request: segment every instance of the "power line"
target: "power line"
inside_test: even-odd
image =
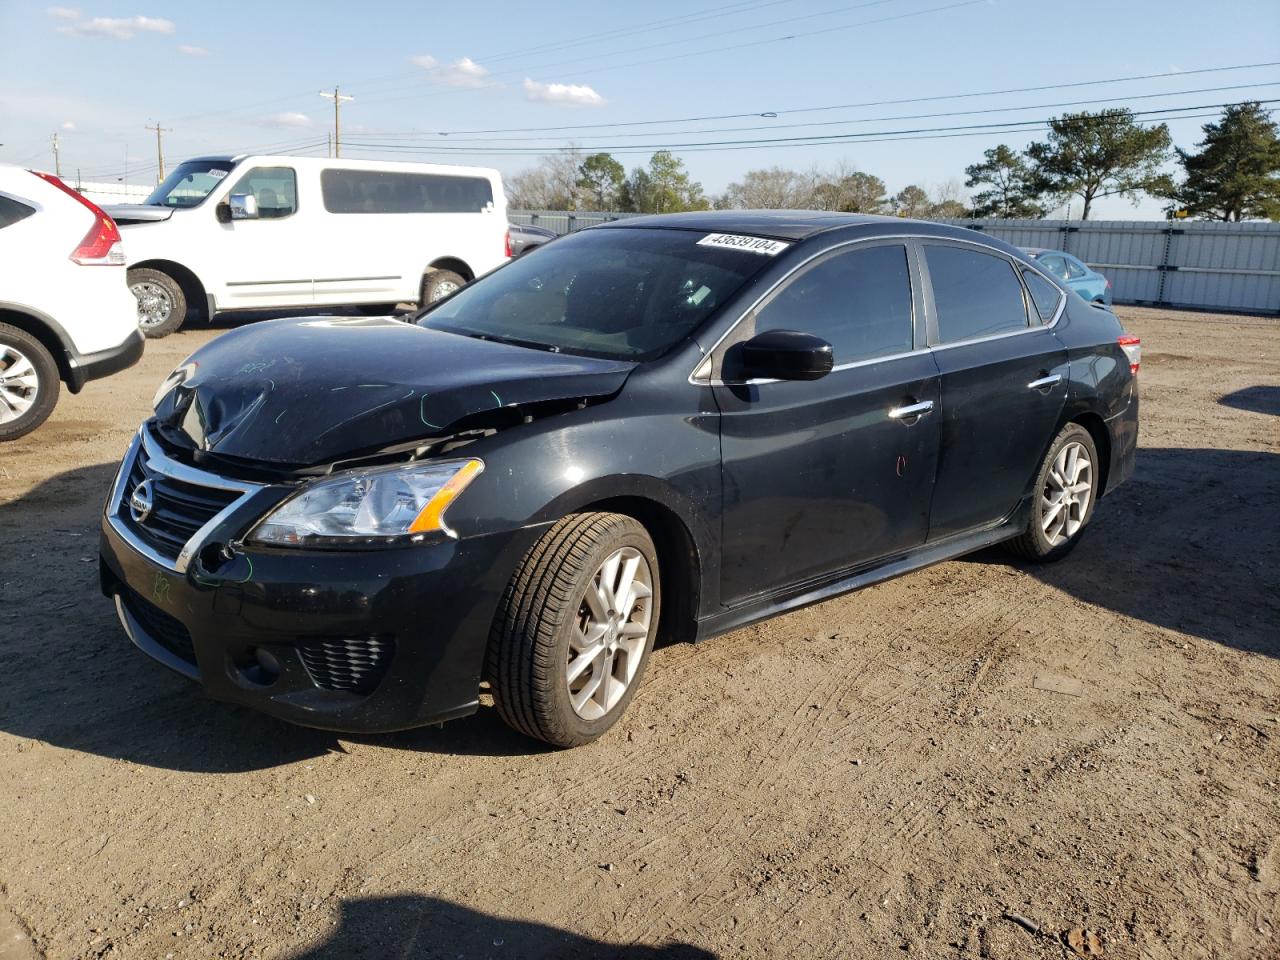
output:
[[[652,136],[674,136],[728,132],[740,132],[854,125],[867,123],[963,116],[1102,104],[1119,104],[1124,102],[1207,93],[1280,86],[1280,80],[1248,84],[1240,84],[1156,93],[1012,106],[989,107],[969,110],[893,115],[830,121],[810,121],[788,124],[771,124],[676,131],[648,131],[640,133],[615,133],[609,135],[621,138]],[[510,142],[525,143],[536,141],[564,141],[564,136],[537,136],[533,137],[507,137],[450,139],[448,144],[506,143]],[[434,142],[441,134],[379,133],[378,137],[397,139]]]
[[[1046,126],[1052,122],[1073,122],[1060,118],[963,125],[959,125],[792,137],[713,141],[698,141],[677,143],[665,142],[635,145],[579,147],[583,153],[604,152],[631,153],[673,149],[685,150],[715,148],[726,149],[771,146],[816,146],[833,143],[876,142],[871,138],[913,138],[918,135],[960,131],[980,131],[984,133],[1021,132]],[[389,151],[428,153],[446,152],[496,156],[515,156],[545,153],[524,148],[492,148],[476,149],[459,146],[422,148],[403,145],[355,141],[352,145]],[[1238,103],[1220,103],[1129,112],[1132,117],[1185,113],[1191,111],[1226,108]],[[1267,104],[1280,102],[1278,98],[1256,102]],[[1166,119],[1188,119],[1180,116],[1170,116]]]
[[[999,96],[1148,80],[1273,67],[1280,66],[1280,60],[1261,63],[1231,65],[1110,78],[1039,85],[1035,86],[916,97],[749,112],[651,120],[534,127],[470,129],[438,132],[441,137],[468,134],[511,133],[566,131],[702,122],[830,111],[882,106],[892,106],[991,96]]]

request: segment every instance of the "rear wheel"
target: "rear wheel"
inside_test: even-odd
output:
[[[428,271],[423,279],[420,300],[420,305],[424,307],[453,293],[465,286],[467,281],[460,275],[450,270],[433,269]]]
[[[634,696],[652,648],[660,614],[660,580],[655,548],[645,528],[632,517],[609,513],[572,514],[556,524],[525,556],[508,587],[492,627],[486,669],[497,709],[507,723],[520,732],[559,747],[579,746],[599,738],[618,720]]]
[[[0,323],[0,441],[15,439],[33,431],[47,419],[56,405],[60,389],[60,377],[55,362],[43,344],[24,331],[7,324]]]
[[[1069,422],[1054,440],[1037,476],[1029,526],[1021,535],[1006,543],[1007,548],[1019,556],[1042,562],[1057,560],[1074,548],[1092,515],[1099,490],[1100,467],[1096,448],[1089,432],[1078,424]]]
[[[181,286],[173,277],[158,270],[147,268],[129,269],[127,280],[131,291],[137,300],[139,327],[148,338],[158,339],[169,335],[181,327],[187,312],[187,301]]]

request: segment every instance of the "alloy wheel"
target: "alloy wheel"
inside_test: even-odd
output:
[[[169,320],[174,308],[173,300],[168,291],[158,284],[144,281],[132,284],[130,288],[137,300],[139,327],[149,329],[161,326]]]
[[[1087,450],[1081,443],[1073,441],[1064,445],[1055,458],[1041,493],[1041,523],[1044,536],[1052,547],[1072,538],[1083,526],[1091,500],[1094,478],[1093,466]]]
[[[652,617],[653,578],[648,562],[639,551],[631,547],[623,547],[608,556],[591,578],[570,637],[566,677],[570,702],[576,714],[584,720],[597,720],[609,712],[623,697],[636,675],[647,649]]]
[[[12,422],[27,414],[36,402],[40,390],[39,374],[31,360],[16,347],[0,343],[0,424]]]
[[[434,287],[430,298],[430,302],[434,302],[452,294],[461,287],[457,284],[448,280],[443,280]]]

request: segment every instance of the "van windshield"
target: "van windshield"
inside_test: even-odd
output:
[[[234,167],[234,163],[230,161],[193,160],[184,162],[169,174],[165,179],[144,201],[145,205],[188,208],[199,205]]]
[[[770,261],[772,257],[740,249],[701,244],[707,233],[683,230],[609,227],[568,235],[510,263],[421,313],[416,321],[422,326],[477,338],[503,341],[550,351],[621,360],[650,360],[659,356],[695,331]]]

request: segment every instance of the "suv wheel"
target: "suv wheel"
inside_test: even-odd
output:
[[[514,729],[558,747],[579,746],[599,738],[618,720],[637,691],[654,641],[659,620],[661,588],[655,547],[645,528],[632,517],[610,513],[573,514],[558,522],[526,555],[508,586],[493,625],[485,670],[499,714]]]
[[[136,268],[128,271],[127,282],[138,303],[138,326],[148,338],[157,339],[167,336],[181,328],[187,312],[186,297],[179,283],[169,275],[158,270],[147,268]]]
[[[427,272],[423,279],[420,298],[420,306],[424,307],[453,293],[465,286],[467,282],[463,277],[453,271],[438,269],[432,269]]]
[[[1099,459],[1092,437],[1086,429],[1075,423],[1069,423],[1057,435],[1037,475],[1029,525],[1021,535],[1006,543],[1007,549],[1025,558],[1042,562],[1057,560],[1073,549],[1091,518],[1099,491]]]
[[[11,325],[0,323],[0,441],[16,439],[34,430],[46,420],[56,405],[60,388],[60,378],[55,362],[44,346],[32,336]]]

